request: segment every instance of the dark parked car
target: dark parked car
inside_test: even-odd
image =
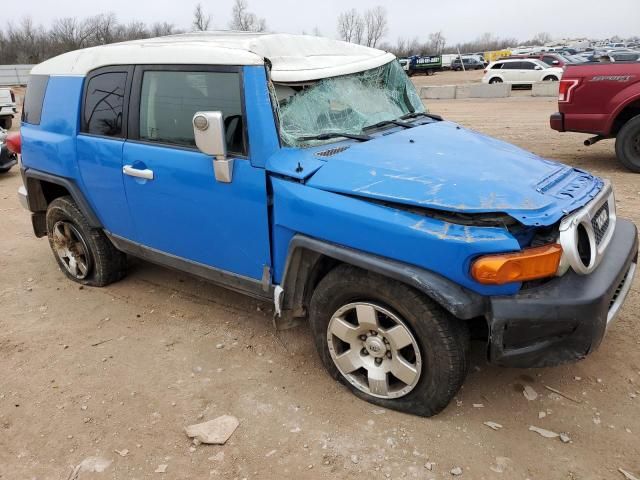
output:
[[[457,58],[452,61],[451,65],[451,69],[455,71],[459,71],[463,69],[463,65],[465,70],[477,70],[482,69],[485,67],[484,63],[475,58],[461,58],[463,59]]]

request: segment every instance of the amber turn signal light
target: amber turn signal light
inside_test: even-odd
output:
[[[553,276],[557,272],[562,254],[562,247],[558,244],[551,244],[543,246],[524,249],[518,252],[490,255],[481,257],[472,264],[471,273],[473,278],[481,284],[496,285],[533,280]]]

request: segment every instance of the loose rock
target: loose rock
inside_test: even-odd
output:
[[[202,443],[211,444],[224,444],[239,426],[239,422],[237,418],[229,415],[223,415],[213,420],[206,422],[189,426],[185,428],[186,435]]]
[[[156,469],[154,472],[155,473],[166,473],[168,465],[166,464],[160,464]]]
[[[531,401],[536,400],[538,396],[537,392],[533,389],[533,387],[526,385],[523,390],[523,394],[527,400]]]
[[[454,467],[450,472],[452,476],[457,476],[462,475],[463,471],[461,467]]]
[[[122,450],[114,450],[115,452],[116,453],[122,457],[124,457],[128,455],[129,451],[128,449],[124,449]]]
[[[498,430],[502,428],[502,425],[498,423],[490,421],[487,421],[483,423],[485,425],[492,429],[497,431]]]
[[[359,459],[357,455],[351,455],[351,459],[352,463],[357,464],[359,463]]]
[[[621,468],[618,468],[618,470],[621,474],[622,473],[626,480],[640,480],[640,479],[631,473]]]
[[[557,433],[552,431],[533,426],[529,426],[529,430],[537,433],[542,436],[546,438],[556,438],[561,436]]]

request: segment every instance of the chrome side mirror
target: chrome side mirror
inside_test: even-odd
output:
[[[234,160],[227,158],[227,153],[224,121],[222,112],[218,111],[211,112],[196,112],[192,120],[196,145],[201,152],[214,157],[213,163],[215,177],[217,181],[225,183],[231,183],[233,174],[233,168]]]

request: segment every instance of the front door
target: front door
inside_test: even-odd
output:
[[[198,268],[208,267],[255,280],[262,279],[264,268],[270,266],[270,255],[265,170],[251,165],[246,130],[247,124],[242,92],[242,71],[240,67],[166,66],[143,66],[135,69],[129,118],[130,136],[123,148],[123,177],[129,208],[135,228],[137,242],[151,251],[179,261],[186,261]],[[221,183],[215,180],[212,158],[200,152],[195,146],[192,118],[196,111],[222,111],[227,129],[226,137],[229,156],[235,158],[232,183]]]

